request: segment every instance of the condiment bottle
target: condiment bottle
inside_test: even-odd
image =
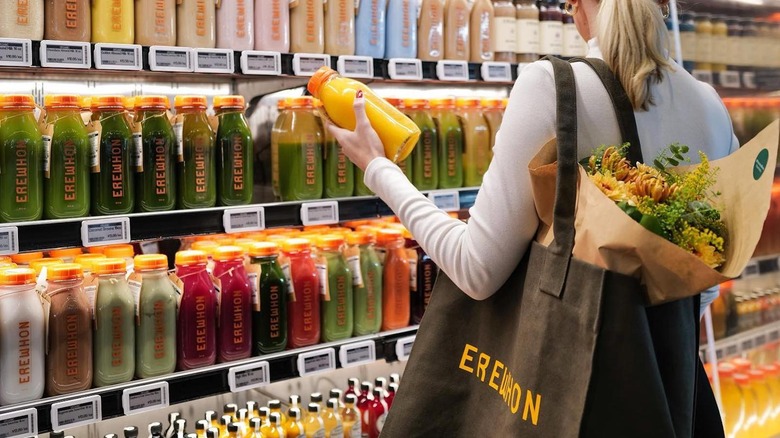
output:
[[[712,56],[713,52],[712,39],[713,27],[709,14],[700,13],[695,16],[696,50],[696,63],[695,67],[697,70],[712,72]]]
[[[176,204],[176,165],[177,161],[176,144],[176,138],[167,113],[169,106],[169,99],[164,96],[139,96],[134,103],[136,112],[135,122],[141,124],[141,132],[142,162],[141,171],[136,173],[136,210],[143,212],[172,210]]]
[[[325,145],[324,152],[324,185],[325,197],[330,198],[347,197],[352,196],[355,189],[355,166],[345,154],[341,146],[335,138],[327,129],[323,129]],[[315,100],[315,107],[322,107],[321,101]]]
[[[535,0],[516,0],[517,36],[516,61],[522,64],[533,62],[537,60],[541,51],[540,44],[540,12]]]
[[[545,0],[541,2],[540,13],[540,55],[561,55],[563,50],[562,19],[562,13],[557,0]]]
[[[50,396],[66,394],[85,390],[91,388],[93,372],[91,307],[83,290],[83,275],[81,267],[75,264],[60,264],[49,267],[47,275],[48,286],[47,293],[51,303],[48,324],[48,348],[46,362],[46,394]]]
[[[418,0],[388,0],[387,24],[387,28],[393,30],[386,33],[386,51],[385,56],[390,59],[395,58],[417,58],[417,24],[416,15],[418,7]]]
[[[383,301],[382,330],[392,330],[407,327],[410,320],[410,268],[404,246],[404,240],[400,230],[384,229],[377,232],[377,243],[384,254],[383,289],[382,294]]]
[[[355,55],[355,6],[356,2],[349,0],[329,0],[324,2],[325,48],[325,52],[333,56],[350,55]]]
[[[362,435],[361,420],[361,413],[355,406],[358,397],[354,394],[347,394],[345,397],[345,406],[341,411],[341,415],[343,426],[344,438],[360,438]]]
[[[434,190],[438,187],[439,175],[438,145],[439,141],[437,128],[431,116],[429,102],[424,99],[405,99],[404,104],[408,116],[419,127],[421,134],[413,152],[412,181],[419,190]]]
[[[444,50],[444,59],[470,61],[470,8],[468,0],[446,0],[444,20],[444,31],[445,37]]]
[[[316,240],[318,255],[317,269],[320,276],[320,286],[322,298],[322,341],[331,342],[348,338],[352,336],[354,325],[353,294],[352,275],[342,251],[345,244],[345,239],[338,235],[326,235]]]
[[[291,437],[298,438],[305,437],[305,429],[303,424],[301,420],[301,412],[299,407],[290,408],[288,412],[289,418],[287,422],[284,427],[287,437]]]
[[[89,42],[91,37],[91,13],[90,0],[45,0],[44,12],[45,18],[44,39],[51,40],[80,41]]]
[[[366,0],[359,3],[355,25],[355,54],[359,56],[370,56],[376,58],[385,58],[387,0]]]
[[[344,438],[344,429],[342,419],[339,410],[338,399],[334,398],[330,398],[327,402],[325,411],[322,416],[325,429],[325,434],[326,438]]]
[[[177,33],[176,24],[176,0],[135,0],[135,43],[145,46],[159,45],[168,46],[172,46],[176,45],[176,37]],[[147,18],[154,17],[153,20]]]
[[[181,1],[177,0],[177,46],[201,48],[214,48],[216,45],[216,33],[215,0],[195,0]]]
[[[43,137],[44,149],[50,151],[48,162],[44,161],[44,201],[44,217],[51,219],[82,217],[88,215],[90,204],[89,171],[89,145],[86,128],[81,118],[78,96],[72,95],[45,95],[46,123],[53,125],[53,135]]]
[[[693,71],[697,57],[697,36],[694,15],[690,13],[684,13],[680,15],[679,27],[683,66],[689,73]]]
[[[459,188],[463,186],[463,131],[455,111],[455,98],[444,98],[442,99],[432,99],[430,103],[432,116],[436,126],[438,142],[437,155],[439,174],[438,188],[442,189],[453,188]]]
[[[490,0],[475,0],[471,7],[470,22],[470,62],[478,62],[493,61],[494,57],[494,44],[492,39],[493,33],[494,9]]]
[[[249,282],[253,289],[252,304],[253,355],[257,355],[273,353],[284,350],[287,344],[288,322],[287,302],[289,290],[288,281],[283,272],[278,261],[279,251],[277,244],[269,242],[259,242],[249,246],[250,267]]]
[[[374,247],[375,238],[370,234],[362,232],[347,233],[347,243],[351,246],[347,251],[347,261],[353,274],[354,314],[354,335],[361,336],[377,333],[381,327],[382,317],[382,306],[383,268]]]
[[[291,292],[295,299],[288,303],[288,344],[292,349],[316,344],[320,339],[320,281],[314,261],[311,255],[311,244],[308,239],[288,239],[283,245],[283,251],[290,264],[282,267],[290,282]]]
[[[216,303],[216,295],[212,281],[206,269],[207,255],[203,252],[194,250],[176,252],[176,274],[181,282],[182,289],[178,317],[177,329],[178,367],[180,371],[214,364],[216,360],[216,329],[215,325]]]
[[[255,0],[254,10],[255,14],[255,20],[254,24],[255,30],[255,50],[268,51],[277,51],[282,53],[286,53],[290,51],[290,19],[289,2],[281,0]]]
[[[244,264],[245,252],[239,247],[233,246],[222,246],[217,249],[213,256],[215,262],[213,274],[220,286],[220,310],[218,331],[218,361],[225,362],[246,358],[251,355],[252,339],[251,291]]]
[[[92,214],[97,215],[124,214],[133,212],[135,204],[135,186],[134,179],[136,160],[133,139],[133,135],[122,96],[96,96],[91,101],[93,116],[100,124],[101,128],[100,142],[97,153],[98,159],[98,166],[92,166],[91,183]]]
[[[135,367],[135,303],[125,278],[126,272],[126,263],[123,259],[107,258],[92,263],[93,274],[98,278],[98,283],[95,301],[95,330],[93,342],[94,348],[94,386],[98,387],[127,382],[133,378]]]
[[[272,177],[278,189],[282,201],[321,199],[323,191],[323,175],[322,156],[324,136],[321,122],[313,110],[313,100],[309,97],[287,99],[285,108],[279,116],[280,120],[279,124],[274,126],[272,134]]]
[[[0,222],[15,222],[41,219],[43,212],[43,152],[42,137],[34,114],[35,103],[32,95],[0,95],[0,163],[5,163],[0,171],[0,193],[6,194],[0,197]]]
[[[320,405],[316,403],[310,403],[308,406],[308,413],[303,423],[306,438],[326,438],[324,423],[320,413],[321,409]]]
[[[133,44],[135,42],[134,3],[135,0],[92,0],[92,32],[91,41],[95,43]],[[143,18],[148,20],[152,17],[145,17]]]
[[[243,205],[251,203],[253,187],[253,174],[254,146],[251,133],[244,115],[245,102],[243,96],[214,96],[214,109],[219,120],[216,143],[217,147],[217,167],[219,174],[217,182],[218,204],[224,206]]]
[[[380,388],[374,388],[373,393],[373,397],[368,404],[368,426],[369,424],[368,434],[369,438],[379,438],[389,410],[384,398],[384,391]]]
[[[175,370],[176,362],[176,325],[177,299],[176,292],[167,276],[168,260],[166,255],[160,254],[136,255],[134,264],[135,272],[139,274],[141,282],[138,303],[138,324],[136,336],[136,375],[140,378],[154,377],[171,373]]]
[[[180,161],[177,172],[179,207],[183,209],[213,207],[216,203],[216,167],[215,134],[207,118],[206,113],[207,102],[205,96],[175,96],[175,105],[177,114],[182,116],[181,124],[177,123],[174,127],[177,137],[177,150]]]
[[[292,53],[310,53],[319,54],[324,53],[324,13],[322,0],[301,0],[290,3],[290,45]]]
[[[360,393],[357,397],[357,407],[361,413],[361,429],[364,434],[368,434],[370,429],[370,416],[369,412],[370,408],[370,404],[373,400],[372,390],[373,386],[371,382],[365,381],[360,384]]]
[[[232,49],[237,51],[250,50],[254,50],[254,40],[255,36],[254,21],[254,0],[217,0],[216,21],[216,48]]]
[[[322,67],[313,75],[308,84],[308,89],[314,96],[322,101],[328,116],[339,126],[346,129],[355,130],[355,117],[352,108],[356,93],[366,99],[366,110],[368,118],[383,144],[386,156],[396,162],[405,159],[411,152],[420,134],[419,129],[411,120],[378,96],[365,85],[357,81],[342,77],[335,71],[327,67]]]
[[[42,40],[44,35],[44,0],[24,0],[20,1],[6,0],[3,7],[4,13],[0,18],[0,38],[21,38],[35,40]]]
[[[517,29],[516,10],[515,6],[511,0],[493,0],[494,21],[492,38],[494,42],[494,47],[495,51],[494,60],[500,62],[507,62],[514,63],[516,59],[515,51],[517,47]]]
[[[464,141],[463,166],[464,170],[464,186],[473,187],[481,185],[483,176],[489,166],[490,158],[490,129],[480,107],[480,101],[476,98],[458,98],[456,102],[459,118],[463,129]]]

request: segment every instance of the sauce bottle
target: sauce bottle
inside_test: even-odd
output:
[[[136,204],[137,210],[143,212],[172,210],[176,204],[176,164],[177,160],[176,145],[176,139],[173,128],[168,117],[169,99],[164,96],[138,96],[134,103],[136,112],[135,121],[141,124],[142,134],[141,133],[142,161],[141,171],[136,173],[135,177],[136,185]]]
[[[370,56],[376,58],[385,58],[387,0],[366,0],[359,3],[355,25],[355,37],[356,39],[355,54],[359,56]]]
[[[345,401],[347,396],[351,395],[355,395],[357,404],[357,398],[360,394],[360,383],[361,383],[359,379],[354,377],[348,379],[348,388],[344,393]]]
[[[97,215],[124,214],[133,212],[135,204],[134,182],[135,164],[133,135],[124,105],[122,96],[96,96],[91,101],[93,116],[101,124],[101,133],[98,153],[99,167],[92,166],[91,183],[92,214]]]
[[[89,175],[89,147],[86,128],[81,118],[78,96],[72,95],[45,95],[46,119],[47,123],[53,125],[53,135],[43,137],[44,149],[49,151],[49,162],[44,161],[44,195],[45,199],[44,210],[45,217],[51,219],[82,217],[88,215],[90,204]]]
[[[473,187],[481,185],[483,176],[489,166],[490,158],[490,130],[486,120],[481,111],[479,98],[457,98],[456,104],[461,125],[463,130],[464,140],[463,166],[464,170],[464,186]]]
[[[541,51],[540,44],[540,12],[535,0],[517,0],[516,5],[517,42],[516,55],[516,62],[523,64],[533,62],[537,60]]]
[[[563,26],[561,10],[557,0],[545,0],[541,2],[540,13],[540,55],[561,55],[563,50],[563,37],[562,32]]]
[[[470,61],[470,7],[467,0],[446,0],[445,8],[444,23],[445,38],[444,49],[445,47],[444,59]]]
[[[92,11],[91,15],[92,23],[91,29],[92,33],[91,37],[91,41],[95,43],[133,44],[135,40],[134,5],[134,0],[92,0]],[[149,20],[149,16],[143,18]]]
[[[404,104],[407,114],[419,128],[421,133],[416,147],[413,152],[412,167],[412,181],[419,190],[433,190],[437,188],[439,179],[438,156],[438,133],[434,122],[431,116],[429,102],[424,99],[405,99]]]
[[[342,419],[339,410],[338,399],[332,398],[327,401],[325,410],[322,417],[325,430],[325,434],[326,438],[344,438],[344,429]]]
[[[4,352],[0,362],[0,405],[14,404],[39,399],[43,396],[45,381],[44,369],[45,365],[45,351],[44,342],[45,330],[44,313],[36,289],[36,273],[31,269],[25,268],[0,269],[0,349]]]
[[[495,53],[494,57],[494,61],[514,63],[516,58],[515,51],[517,47],[517,29],[516,10],[515,6],[511,0],[493,0],[494,22],[492,38],[494,42]]]
[[[327,129],[324,129],[325,148],[324,161],[325,197],[330,198],[347,197],[351,196],[355,190],[355,166],[344,153],[342,147],[330,133]]]
[[[233,246],[222,246],[216,250],[213,257],[215,262],[213,274],[220,284],[218,340],[218,362],[226,362],[246,358],[251,355],[252,341],[251,291],[244,264],[245,252],[239,247]]]
[[[379,438],[387,417],[388,407],[384,399],[384,391],[380,388],[373,388],[373,398],[368,403],[368,424],[369,428],[368,433],[369,438]]]
[[[219,126],[217,130],[217,169],[219,169],[219,177],[217,181],[218,203],[224,206],[243,205],[251,203],[253,186],[253,164],[254,154],[252,136],[243,112],[245,105],[243,96],[214,96],[214,108],[219,120]]]
[[[216,42],[215,0],[193,0],[183,1],[177,0],[177,46],[201,48],[215,48]]]
[[[46,394],[50,396],[61,395],[86,390],[91,387],[93,374],[91,308],[82,287],[83,275],[81,267],[75,264],[59,264],[48,269],[47,277],[48,285],[47,294],[51,303],[48,325],[48,348],[46,362]]]
[[[254,25],[255,31],[255,50],[268,51],[277,51],[281,53],[288,53],[290,50],[290,19],[289,2],[282,0],[255,0],[254,10],[255,16],[255,21]]]
[[[330,0],[324,2],[325,52],[333,56],[348,55],[355,55],[355,2],[348,0]]]
[[[335,71],[327,67],[322,67],[313,75],[308,84],[308,89],[314,96],[322,101],[328,116],[339,126],[346,129],[354,130],[356,124],[352,106],[357,92],[361,92],[366,101],[366,112],[372,126],[376,131],[384,146],[386,156],[396,162],[403,160],[410,154],[420,134],[419,128],[401,112],[394,108],[386,101],[378,96],[365,85],[357,81],[342,77]]]
[[[361,438],[362,434],[361,423],[361,413],[355,406],[358,397],[354,394],[345,394],[345,406],[341,411],[341,415],[343,426],[344,438]]]
[[[215,134],[207,118],[206,113],[207,102],[205,96],[175,96],[175,105],[177,114],[182,115],[181,127],[178,123],[173,127],[177,136],[179,161],[177,176],[178,186],[179,208],[185,209],[214,207],[216,203],[216,171]]]
[[[352,274],[343,255],[342,250],[345,244],[345,239],[338,235],[325,235],[316,241],[319,257],[317,268],[320,275],[320,286],[322,297],[322,341],[331,342],[348,338],[352,336],[354,325]]]
[[[21,38],[35,40],[42,40],[44,35],[44,4],[43,0],[33,0],[15,1],[12,0],[4,2],[4,13],[0,18],[0,38]]]
[[[32,95],[0,95],[0,163],[4,163],[0,172],[0,193],[6,194],[0,197],[0,222],[15,222],[41,219],[43,212],[43,150],[42,139],[34,113],[35,103]]]
[[[301,97],[287,100],[285,108],[279,116],[280,120],[279,124],[274,126],[272,134],[272,177],[279,189],[280,198],[284,201],[321,199],[323,191],[322,153],[324,136],[321,122],[313,110],[313,100],[309,97]]]
[[[283,245],[283,251],[290,264],[282,267],[290,281],[291,293],[295,297],[288,305],[288,343],[290,348],[297,348],[316,344],[320,338],[320,281],[314,261],[311,256],[310,243],[309,239],[288,239]]]
[[[140,275],[141,283],[138,301],[138,323],[136,337],[136,375],[140,378],[146,378],[159,376],[171,373],[175,370],[176,362],[176,329],[177,295],[167,275],[168,259],[166,255],[160,254],[136,255],[134,264],[135,272]]]
[[[430,100],[431,113],[437,129],[438,139],[437,155],[439,174],[438,188],[442,189],[453,188],[459,188],[463,186],[463,131],[455,111],[455,98],[444,98]]]
[[[91,15],[90,0],[45,0],[44,13],[45,18],[44,39],[51,40],[80,41],[89,42],[91,37]]]
[[[393,31],[386,33],[386,51],[385,56],[388,58],[417,58],[417,24],[416,15],[418,7],[418,0],[388,0],[387,27]]]
[[[418,20],[417,57],[424,61],[437,61],[443,59],[444,53],[444,0],[422,0]]]
[[[470,62],[478,62],[493,61],[494,55],[493,40],[491,39],[493,32],[494,11],[493,6],[490,0],[475,0],[471,8],[470,21]]]
[[[291,36],[290,45],[292,53],[308,53],[319,54],[324,53],[324,13],[322,0],[301,0],[290,3],[290,34]]]
[[[391,330],[407,327],[410,320],[410,268],[404,246],[404,240],[400,230],[384,229],[377,233],[378,246],[384,251],[383,293],[383,300],[382,331]]]
[[[216,48],[232,49],[237,51],[250,50],[254,50],[254,40],[255,36],[254,21],[254,0],[221,0],[217,2],[216,19]]]
[[[176,264],[176,274],[180,280],[182,287],[177,326],[177,346],[178,350],[177,359],[179,370],[186,370],[214,364],[216,359],[216,329],[215,325],[216,303],[216,294],[214,290],[214,286],[206,269],[207,257],[205,253],[195,250],[177,252],[175,260]]]
[[[396,163],[401,170],[410,182],[414,181],[413,180],[413,166],[414,151],[407,156],[406,159],[400,161]],[[405,107],[404,103],[404,99],[398,98],[392,98],[388,97],[390,98],[385,98],[386,102],[388,103],[408,117],[408,114]]]
[[[289,418],[287,422],[284,427],[287,437],[298,438],[305,437],[305,429],[303,424],[301,420],[301,413],[300,408],[294,407],[290,408],[288,412]]]
[[[253,354],[257,355],[273,353],[284,350],[287,345],[288,323],[287,318],[288,314],[287,303],[289,290],[288,281],[283,272],[278,261],[279,251],[278,247],[275,243],[267,242],[258,242],[249,247],[250,265],[259,267],[259,272],[255,269],[249,275],[249,280],[254,292],[252,301],[253,305],[252,318],[253,342]]]
[[[321,408],[319,404],[315,403],[310,403],[308,406],[308,413],[303,423],[306,438],[326,438],[324,423],[320,414]]]
[[[135,0],[135,43],[145,46],[159,45],[168,46],[172,46],[176,45],[176,0]],[[147,19],[154,16],[153,20]]]
[[[135,303],[125,278],[126,272],[126,263],[123,259],[107,258],[93,262],[93,273],[98,279],[94,313],[95,329],[93,341],[94,371],[94,386],[98,387],[127,382],[133,378],[135,365]]]
[[[375,238],[370,234],[362,232],[347,233],[347,242],[350,246],[348,252],[347,261],[353,274],[354,312],[354,335],[361,336],[377,333],[381,327],[382,317],[382,301],[383,271],[381,263],[374,247]]]
[[[385,401],[387,405],[389,410],[391,407],[399,386],[397,383],[392,383],[388,385],[387,397],[386,395]]]

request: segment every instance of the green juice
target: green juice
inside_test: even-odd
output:
[[[158,109],[142,109],[137,114],[137,120],[140,120],[142,127],[142,135],[141,139],[143,152],[142,171],[136,174],[137,211],[147,212],[172,210],[176,205],[176,152],[175,147],[176,141],[172,126],[164,108]]]
[[[73,218],[86,216],[89,212],[90,204],[89,174],[90,162],[89,142],[86,128],[79,112],[78,106],[52,108],[47,112],[47,122],[53,125],[53,133],[50,138],[44,137],[44,147],[49,150],[48,170],[50,175],[44,178],[44,197],[45,201],[44,214],[47,219]]]
[[[288,324],[287,320],[288,314],[287,304],[288,294],[288,282],[278,262],[278,256],[274,254],[252,255],[250,257],[250,267],[248,276],[252,287],[258,290],[254,291],[252,318],[252,326],[253,354],[257,355],[273,353],[284,350],[287,345]]]
[[[323,167],[323,150],[324,136],[321,124],[318,117],[314,113],[310,103],[302,103],[286,110],[283,122],[276,128],[276,151],[272,150],[272,163],[275,167],[272,172],[278,180],[278,184],[281,200],[286,201],[312,200],[322,198],[324,188]]]
[[[434,190],[437,188],[439,179],[438,158],[438,138],[436,126],[428,111],[415,109],[416,110],[408,110],[408,115],[420,129],[421,134],[416,146],[412,154],[413,158],[412,167],[412,179],[413,183],[418,190]]]
[[[359,244],[359,264],[361,273],[362,287],[354,286],[354,336],[360,336],[377,333],[381,329],[382,315],[382,303],[383,267],[372,243]],[[352,265],[354,270],[357,266]]]
[[[364,184],[364,172],[360,169],[355,166],[355,187],[354,196],[372,196],[375,194]]]
[[[440,110],[438,109],[433,112],[434,120],[437,126],[438,140],[438,152],[439,188],[442,189],[459,188],[463,186],[463,131],[457,117],[451,110],[445,109]]]
[[[329,342],[346,339],[352,336],[354,321],[352,275],[344,257],[338,248],[321,249],[320,255],[327,267],[327,278],[322,280],[326,280],[329,291],[329,300],[323,299],[321,306],[322,312],[322,342]]]
[[[126,214],[133,212],[135,204],[134,184],[133,147],[132,131],[123,110],[111,109],[104,110],[98,109],[95,113],[101,125],[101,138],[99,148],[99,155],[100,171],[91,173],[92,213],[96,215]]]
[[[253,143],[251,133],[241,109],[231,109],[220,110],[219,117],[219,126],[217,132],[217,169],[219,169],[218,188],[218,203],[223,206],[244,205],[252,202],[253,182]]]
[[[30,95],[23,106],[12,107],[4,105],[0,110],[0,195],[0,222],[8,222],[27,221],[41,219],[43,212],[43,155],[42,138],[33,113],[34,103]]]
[[[204,106],[203,108],[186,108],[177,110],[183,117],[181,144],[183,160],[178,165],[179,171],[177,175],[179,208],[183,209],[206,208],[215,206],[217,198],[216,157],[215,134],[207,119]]]
[[[176,334],[177,300],[176,293],[167,275],[165,268],[157,270],[143,271],[139,302],[139,317],[136,340],[136,375],[140,378],[148,378],[172,373],[175,369],[176,363]]]
[[[324,166],[325,188],[325,197],[330,198],[347,197],[352,196],[355,190],[355,166],[344,153],[342,148],[334,138],[325,130],[325,155]]]

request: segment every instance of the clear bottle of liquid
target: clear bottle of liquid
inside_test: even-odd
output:
[[[451,60],[461,60],[466,61],[470,60],[470,8],[468,0],[446,0],[444,20],[445,44],[445,48],[444,59]]]
[[[216,136],[217,158],[217,167],[219,174],[217,181],[218,204],[228,206],[248,204],[252,202],[254,146],[251,133],[244,115],[245,102],[243,96],[214,96],[214,108],[219,120],[219,125]]]
[[[206,438],[206,432],[210,425],[209,421],[204,420],[200,420],[196,422],[196,426],[195,429],[197,438]]]
[[[354,335],[360,336],[377,333],[381,327],[382,315],[382,297],[383,273],[382,265],[374,247],[375,239],[370,233],[356,232],[347,234],[347,243],[351,246],[347,251],[347,261],[353,274],[354,318]]]
[[[216,296],[213,284],[206,269],[208,260],[205,252],[194,251],[181,251],[176,254],[177,275],[182,282],[184,287],[179,308],[177,329],[178,369],[185,370],[214,364],[216,359]]]
[[[240,247],[232,246],[223,246],[216,250],[213,257],[215,262],[213,274],[220,284],[220,296],[218,338],[218,362],[225,362],[247,358],[251,355],[252,340],[251,295],[251,289],[244,265],[245,252]]]
[[[322,341],[331,342],[348,338],[352,336],[354,324],[352,274],[342,252],[345,242],[344,238],[338,235],[326,235],[317,240],[317,246],[319,257],[317,267],[320,274],[320,285],[322,293]]]
[[[325,411],[322,416],[323,422],[325,429],[325,434],[326,438],[344,438],[344,431],[343,424],[339,410],[338,403],[338,399],[334,398],[330,398],[327,402]]]
[[[216,45],[216,22],[215,11],[216,2],[213,0],[195,0],[177,1],[177,46],[201,48],[214,48]]]
[[[136,255],[134,269],[141,277],[141,284],[138,307],[139,320],[137,329],[136,356],[136,375],[140,378],[154,377],[171,373],[175,370],[176,362],[176,332],[177,298],[176,293],[167,276],[168,264],[167,256],[160,254]]]
[[[276,141],[272,147],[272,176],[278,187],[280,198],[284,201],[321,199],[323,192],[323,153],[324,135],[321,123],[313,110],[313,100],[309,97],[288,99],[286,108],[280,115],[281,123],[275,127],[272,135]]]
[[[517,29],[516,10],[515,6],[511,0],[493,0],[494,18],[494,23],[492,36],[495,51],[494,60],[500,62],[507,62],[514,63],[516,58],[515,53],[517,46]]]
[[[365,381],[360,384],[360,393],[357,397],[357,407],[361,413],[361,427],[362,433],[368,435],[370,428],[369,415],[368,413],[370,408],[369,406],[373,399],[374,398],[372,393],[373,385],[371,382]]]
[[[337,410],[340,414],[341,409],[345,407],[343,400],[343,391],[339,389],[331,389],[329,393],[328,400],[332,399],[336,399],[338,403]]]
[[[536,0],[517,0],[516,5],[517,42],[516,55],[516,61],[521,64],[524,64],[536,61],[541,50],[540,45],[540,12]]]
[[[321,415],[321,406],[317,403],[310,403],[308,406],[308,413],[303,423],[306,438],[326,438],[324,424]]]
[[[311,255],[311,243],[305,239],[290,239],[284,243],[283,250],[289,261],[290,282],[292,290],[295,295],[295,300],[288,303],[288,343],[291,348],[298,348],[315,344],[320,340],[321,329],[320,318],[320,281],[314,261]]]
[[[480,62],[493,61],[494,57],[494,42],[493,38],[494,16],[494,11],[493,6],[490,0],[476,0],[471,7],[470,20],[470,62]]]
[[[35,104],[33,95],[0,95],[0,163],[4,163],[0,173],[0,193],[9,194],[0,198],[0,222],[15,222],[41,219],[43,212],[43,150],[42,137],[34,114]]]
[[[134,120],[142,126],[142,171],[135,174],[136,184],[136,206],[138,210],[143,212],[172,210],[176,204],[176,168],[178,159],[176,148],[176,138],[167,111],[170,105],[168,97],[164,96],[138,96],[134,103],[136,112]]]
[[[267,354],[284,350],[287,344],[288,323],[287,318],[288,313],[287,304],[289,289],[289,283],[282,270],[278,261],[279,255],[278,245],[271,242],[258,242],[249,246],[250,266],[259,265],[259,272],[255,271],[249,274],[250,285],[258,290],[253,290],[253,301],[252,322],[254,351],[255,355]]]
[[[387,229],[377,232],[377,239],[379,248],[384,251],[383,298],[382,330],[393,330],[408,326],[410,319],[410,268],[404,245],[404,239],[400,231]]]
[[[220,48],[231,49],[238,51],[249,50],[254,50],[254,44],[255,33],[254,24],[254,0],[221,0],[217,2],[216,19],[216,47]]]
[[[134,211],[135,203],[135,166],[133,136],[123,96],[95,96],[91,101],[93,116],[101,125],[100,145],[98,151],[99,168],[94,166],[90,183],[92,194],[92,215],[128,214]]]
[[[421,133],[416,146],[412,154],[412,181],[419,191],[434,190],[438,187],[439,177],[439,169],[438,150],[439,142],[437,129],[430,112],[430,105],[426,99],[405,99],[404,104],[407,114],[419,128]]]
[[[361,411],[356,407],[357,397],[355,394],[345,394],[345,405],[341,410],[341,416],[343,425],[344,435],[345,438],[360,438],[362,435],[361,420]]]
[[[177,172],[179,207],[183,209],[212,207],[216,205],[217,195],[217,184],[215,134],[206,116],[207,101],[205,96],[175,96],[175,105],[177,113],[184,117],[181,125],[175,125],[174,129],[178,136],[177,154],[181,157]]]
[[[133,378],[135,369],[135,303],[126,280],[126,264],[124,260],[107,258],[92,264],[93,274],[98,278],[98,286],[95,301],[95,313],[94,356],[94,385],[98,387],[127,382]]]
[[[369,430],[368,434],[369,438],[379,438],[387,417],[388,407],[384,399],[384,390],[381,388],[374,388],[373,393],[373,399],[368,402],[368,420]]]
[[[445,12],[444,8],[445,4],[444,0],[422,0],[418,20],[417,57],[424,61],[437,61],[443,59],[445,39],[444,34],[444,16]]]
[[[286,437],[291,438],[301,438],[305,437],[305,429],[303,424],[301,420],[301,412],[299,407],[294,407],[289,409],[288,414],[289,418],[284,428],[286,433]]]
[[[388,0],[387,23],[387,28],[393,30],[386,33],[386,52],[385,56],[388,58],[417,58],[417,24],[416,15],[418,0]]]
[[[255,50],[268,51],[277,51],[281,53],[288,53],[290,50],[290,27],[289,2],[281,0],[255,0],[254,10],[255,14]]]
[[[135,0],[135,42],[140,45],[147,46],[157,45],[170,46],[176,45],[176,0]],[[153,21],[148,17],[154,17]]]

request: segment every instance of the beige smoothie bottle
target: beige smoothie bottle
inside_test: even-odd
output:
[[[477,0],[473,3],[470,18],[470,62],[479,62],[492,61],[494,58],[494,53],[492,36],[494,23],[494,9],[490,0]]]
[[[335,56],[346,55],[354,55],[355,51],[355,0],[326,0],[324,5],[325,33],[325,53]]]
[[[495,52],[494,61],[515,63],[515,51],[517,44],[516,8],[511,0],[493,0],[494,16],[494,25],[492,31],[492,38],[494,45]]]
[[[418,48],[417,52],[418,58],[424,61],[437,61],[443,59],[444,55],[444,0],[422,0],[418,22]]]
[[[470,50],[469,31],[470,31],[469,20],[470,8],[467,0],[447,0],[445,7],[444,23],[445,37],[445,53],[444,58],[448,60],[460,60],[469,61]]]
[[[82,41],[86,42],[90,41],[91,35],[91,21],[90,0],[46,0],[44,9],[45,13],[45,23],[44,38],[48,40]]]
[[[216,9],[216,0],[177,0],[177,46],[201,48],[214,48],[216,44],[216,21],[215,17]]]
[[[44,5],[43,0],[0,0],[0,9],[3,13],[0,16],[0,38],[22,38],[34,40],[39,40],[43,39],[44,31]]]
[[[159,45],[172,46],[176,45],[176,0],[135,0],[135,35],[136,43],[145,46]]]
[[[291,4],[290,18],[291,50],[292,53],[308,53],[319,54],[324,53],[324,10],[322,0],[294,0]]]

